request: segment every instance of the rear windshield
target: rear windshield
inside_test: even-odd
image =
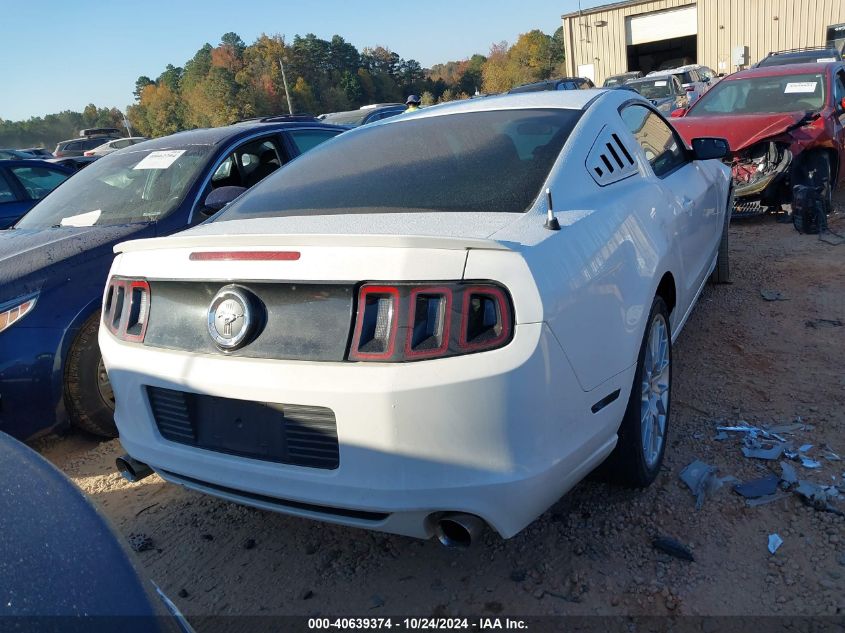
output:
[[[658,79],[641,81],[628,82],[626,85],[635,90],[647,99],[660,99],[670,97],[674,95],[671,83],[672,79],[668,77]]]
[[[691,109],[688,116],[710,116],[730,114],[781,113],[821,109],[825,101],[825,85],[823,73],[815,73],[752,78],[721,81],[708,91]]]
[[[555,160],[581,114],[581,110],[534,109],[465,113],[403,120],[346,133],[302,156],[255,188],[212,220],[221,221],[265,216],[423,212],[431,211],[478,212],[524,212],[534,203]]]
[[[354,111],[349,111],[333,113],[327,115],[321,120],[325,123],[340,125],[351,125],[356,126],[361,125],[366,117],[370,112],[370,110],[356,110]]]

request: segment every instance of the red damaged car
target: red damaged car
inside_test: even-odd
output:
[[[731,152],[725,160],[732,170],[736,202],[734,216],[778,210],[781,204],[791,202],[795,185],[818,187],[829,213],[832,191],[845,177],[845,63],[835,62],[763,67],[738,72],[723,79],[715,85],[690,108],[673,112],[672,123],[688,144],[695,137],[718,136],[728,139]]]

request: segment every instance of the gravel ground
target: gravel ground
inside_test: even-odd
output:
[[[675,373],[671,436],[663,472],[648,490],[622,490],[593,479],[581,483],[518,536],[506,541],[489,532],[469,551],[446,550],[436,543],[319,523],[247,508],[168,485],[155,476],[128,485],[113,471],[114,458],[122,453],[118,441],[99,443],[81,434],[47,438],[35,446],[66,473],[97,504],[123,538],[141,534],[151,538],[153,547],[135,555],[141,569],[167,592],[187,615],[452,615],[570,614],[845,615],[845,518],[804,505],[794,493],[760,507],[751,507],[726,484],[695,510],[695,498],[678,477],[684,467],[697,458],[742,481],[781,472],[777,463],[743,457],[739,435],[714,441],[718,423],[787,424],[799,417],[807,427],[786,437],[797,445],[814,444],[808,453],[819,460],[822,468],[811,470],[795,464],[802,479],[843,485],[845,463],[821,457],[823,444],[845,457],[845,344],[844,245],[833,247],[769,217],[735,223],[731,228],[733,285],[707,288],[675,348]],[[655,550],[651,543],[656,536],[670,536],[688,547],[696,560],[690,563]],[[767,537],[776,532],[785,541],[774,556],[767,551]],[[784,301],[765,301],[762,290],[780,291]],[[845,221],[839,213],[831,228],[845,235]]]

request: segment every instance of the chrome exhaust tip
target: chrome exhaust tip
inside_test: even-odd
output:
[[[463,513],[450,513],[440,516],[436,521],[435,534],[442,545],[452,548],[464,549],[470,547],[472,543],[483,531],[485,524],[482,519],[474,515]]]
[[[124,479],[132,483],[137,482],[153,474],[153,470],[147,465],[134,459],[127,454],[117,458],[115,464],[118,471]]]

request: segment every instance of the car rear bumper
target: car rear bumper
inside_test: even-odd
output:
[[[624,406],[624,396],[594,415],[589,408],[600,397],[582,391],[555,337],[543,323],[517,325],[513,342],[499,350],[458,357],[401,364],[278,361],[182,353],[123,343],[101,329],[100,344],[117,398],[116,419],[122,444],[131,456],[148,464],[167,480],[241,503],[306,517],[421,537],[433,534],[432,515],[441,512],[466,512],[480,516],[505,538],[517,533],[595,467],[612,450]],[[166,440],[157,427],[147,393],[148,386],[251,401],[326,407],[335,414],[340,459],[336,469],[309,468],[232,455]],[[630,376],[616,377],[630,387]]]

